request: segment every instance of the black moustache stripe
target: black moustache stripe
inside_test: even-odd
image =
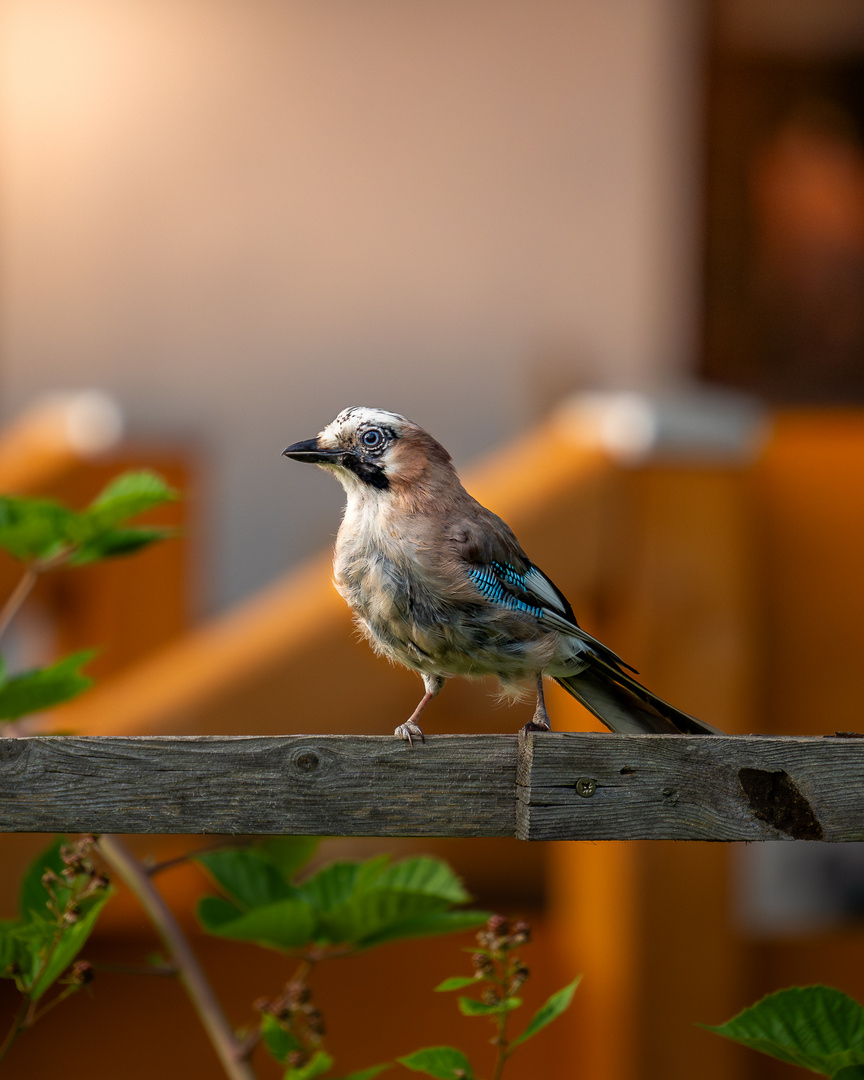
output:
[[[348,453],[344,458],[342,464],[356,475],[361,481],[378,490],[387,490],[390,486],[389,481],[383,469],[379,466],[371,462],[362,460]]]

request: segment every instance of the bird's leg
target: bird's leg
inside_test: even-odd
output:
[[[537,699],[535,712],[531,720],[524,726],[523,731],[528,732],[547,732],[552,730],[551,723],[545,704],[543,685],[543,677],[542,673],[537,676]]]
[[[416,721],[429,703],[437,694],[443,686],[445,681],[442,677],[423,674],[423,680],[426,691],[414,711],[406,722],[400,725],[395,729],[394,734],[407,741],[413,748],[413,742],[415,738],[422,742],[426,741],[423,733]]]

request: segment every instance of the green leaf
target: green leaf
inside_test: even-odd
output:
[[[338,1079],[339,1080],[370,1080],[393,1066],[389,1063],[385,1063],[370,1067],[350,1074]]]
[[[82,565],[104,559],[133,554],[154,543],[178,535],[178,530],[167,527],[128,527],[120,529],[112,529],[80,544],[69,559],[70,565]]]
[[[219,887],[235,901],[239,907],[246,910],[295,896],[296,890],[285,881],[281,873],[268,858],[266,852],[256,847],[233,848],[229,847],[197,855],[195,859],[208,873]]]
[[[178,499],[180,495],[159,476],[151,471],[142,470],[127,472],[111,481],[78,518],[80,523],[80,539],[84,541],[150,509]]]
[[[850,997],[838,990],[819,985],[783,990],[766,997],[724,1024],[717,1026],[704,1025],[707,1029],[788,1063],[801,1066],[826,1076],[834,1076],[844,1068],[864,1065],[864,1008]]]
[[[46,907],[49,897],[42,882],[43,875],[49,870],[58,874],[65,868],[60,853],[62,847],[68,843],[66,836],[58,835],[31,861],[20,883],[18,908],[21,919],[27,921],[36,918],[46,920],[53,918]]]
[[[17,559],[25,561],[48,558],[60,551],[68,542],[68,533],[76,515],[55,501],[20,497],[2,496],[0,500],[0,545]]]
[[[306,865],[316,852],[321,838],[312,836],[275,836],[265,839],[261,845],[261,849],[269,862],[279,871],[284,880],[290,881],[300,868]]]
[[[488,1004],[463,996],[458,998],[458,1005],[461,1013],[466,1016],[484,1016],[495,1015],[511,1011],[521,1006],[522,1000],[515,997],[505,998],[494,1004]]]
[[[47,965],[29,989],[30,996],[35,1000],[39,999],[74,960],[87,940],[104,906],[113,894],[111,887],[86,901],[86,908],[75,923],[63,929]]]
[[[243,915],[243,911],[234,904],[222,897],[206,896],[199,900],[196,909],[196,915],[204,930],[210,933],[219,935],[222,927],[234,921]]]
[[[305,1066],[289,1068],[284,1075],[284,1080],[313,1080],[329,1070],[333,1064],[333,1058],[323,1050],[318,1050],[313,1057]]]
[[[14,974],[10,969],[17,956],[17,943],[15,937],[15,932],[19,925],[18,920],[9,919],[0,921],[0,978],[15,978]]]
[[[429,913],[406,919],[369,934],[358,941],[358,948],[366,949],[394,941],[462,932],[483,925],[488,919],[491,913],[487,911],[462,910]]]
[[[417,930],[417,936],[423,933],[429,917],[439,914],[443,905],[448,903],[437,898],[394,890],[376,890],[354,898],[332,911],[322,914],[320,921],[320,932],[323,938],[332,942],[352,942],[364,947],[371,941],[378,945],[383,940],[393,940],[395,936],[405,936],[402,932],[407,923],[412,927],[407,936],[415,936],[413,930]]]
[[[339,862],[328,865],[310,877],[297,887],[297,895],[303,897],[320,915],[339,909],[353,897],[362,865],[364,868],[364,881],[370,877],[371,862],[380,865],[381,861],[380,857],[363,864],[352,862]],[[388,858],[384,856],[385,864]]]
[[[256,907],[240,913],[233,919],[227,918],[229,903],[213,897],[206,897],[199,903],[197,911],[199,919],[206,930],[214,935],[234,940],[255,942],[263,946],[280,950],[296,948],[311,942],[316,921],[313,911],[307,903],[293,898],[285,899],[272,904]]]
[[[96,655],[94,650],[86,650],[71,655],[46,668],[31,670],[12,677],[0,685],[0,720],[14,720],[24,715],[47,709],[75,697],[91,686],[93,681],[90,677],[83,674],[79,669]]]
[[[419,856],[402,860],[386,868],[375,881],[375,888],[399,890],[409,893],[438,898],[451,904],[467,903],[471,898],[464,888],[461,881],[448,864],[438,859],[427,856]]]
[[[285,1029],[273,1015],[265,1013],[262,1017],[261,1028],[262,1039],[267,1049],[277,1062],[284,1064],[289,1053],[302,1049],[302,1044],[290,1033]]]
[[[581,980],[581,974],[569,984],[549,997],[536,1013],[523,1033],[513,1040],[511,1044],[512,1048],[526,1041],[537,1033],[563,1013],[570,1005],[575,991]]]
[[[832,1080],[864,1080],[864,1066],[848,1066],[843,1068],[838,1072],[833,1075]]]
[[[433,989],[437,992],[445,992],[464,988],[470,985],[477,985],[481,980],[471,976],[457,976],[446,979]]]
[[[362,863],[337,863],[325,868],[298,887],[298,895],[308,900],[319,914],[320,920],[316,938],[321,943],[353,943],[362,949],[400,938],[438,934],[477,925],[482,919],[471,913],[448,913],[448,908],[469,898],[458,878],[444,862],[428,857],[410,858],[390,866],[388,856],[380,856]]]
[[[425,1048],[397,1059],[399,1063],[414,1071],[423,1072],[437,1080],[474,1080],[474,1075],[470,1062],[460,1050],[447,1046]]]
[[[108,888],[82,901],[77,922],[61,928],[47,907],[49,895],[42,882],[43,875],[49,870],[59,874],[65,867],[59,852],[67,839],[59,835],[31,863],[21,882],[19,896],[20,919],[4,924],[3,956],[6,961],[4,968],[14,959],[20,969],[20,979],[28,993],[37,1001],[72,962],[88,938],[103,907],[114,891]],[[54,891],[61,908],[73,891],[68,885],[56,881]]]

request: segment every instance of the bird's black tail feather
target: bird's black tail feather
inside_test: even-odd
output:
[[[555,679],[561,686],[614,732],[625,734],[643,733],[721,735],[718,729],[670,705],[652,693],[630,676],[613,665],[600,661],[599,665],[590,667],[580,673]]]

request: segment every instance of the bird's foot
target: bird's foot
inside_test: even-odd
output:
[[[413,747],[415,738],[421,742],[425,742],[424,734],[418,725],[412,721],[409,720],[395,728],[394,734],[409,743]]]
[[[549,732],[552,730],[551,725],[548,721],[539,720],[535,718],[525,724],[521,730],[525,733],[544,732]]]

